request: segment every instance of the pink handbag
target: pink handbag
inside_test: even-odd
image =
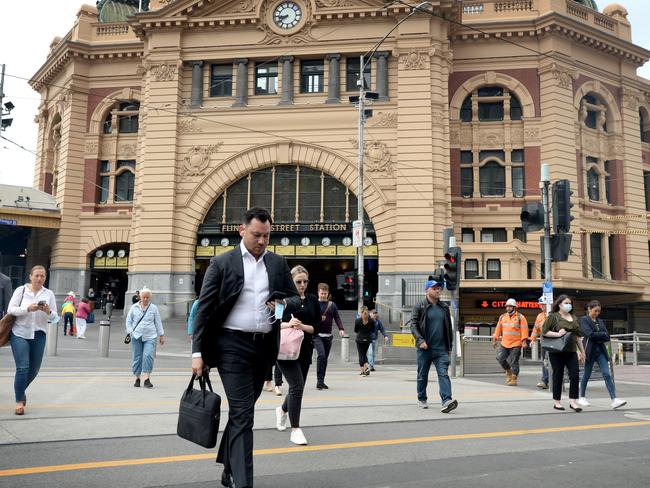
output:
[[[304,337],[304,332],[301,330],[293,328],[285,328],[281,329],[280,346],[278,357],[278,360],[294,360],[298,359],[302,342]]]

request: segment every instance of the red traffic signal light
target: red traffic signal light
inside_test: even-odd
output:
[[[445,261],[444,266],[445,272],[443,277],[447,288],[450,291],[456,290],[460,284],[460,278],[458,266],[461,259],[461,249],[458,247],[450,247],[448,251],[445,255]]]

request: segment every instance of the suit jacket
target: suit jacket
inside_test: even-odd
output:
[[[11,299],[13,294],[11,279],[7,276],[1,273],[0,274],[0,318],[6,313]]]
[[[200,352],[204,362],[207,366],[212,367],[216,365],[216,346],[219,331],[232,310],[241,292],[244,282],[244,272],[241,248],[238,246],[233,250],[216,257],[212,258],[205,275],[199,298],[199,302],[193,324],[192,353]],[[269,295],[277,290],[286,294],[287,308],[300,307],[300,298],[292,279],[286,258],[268,251],[263,258],[267,270],[269,283]],[[269,352],[269,361],[275,361],[279,347],[280,333],[279,321],[275,321],[272,332],[276,333],[275,349]]]

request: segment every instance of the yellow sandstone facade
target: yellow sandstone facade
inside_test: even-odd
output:
[[[274,211],[273,249],[309,266],[315,279],[341,290],[340,278],[354,270],[354,248],[347,243],[356,215],[358,112],[347,98],[358,93],[359,56],[366,53],[410,11],[409,6],[365,0],[153,0],[148,10],[113,23],[94,7],[82,5],[72,30],[52,43],[50,54],[30,83],[42,96],[35,187],[54,195],[62,212],[60,230],[52,245],[50,286],[58,293],[108,285],[123,298],[145,284],[154,290],[166,316],[183,314],[199,285],[209,257],[238,244],[237,224],[244,209],[258,204]],[[650,310],[650,266],[646,183],[650,168],[650,83],[635,74],[650,53],[631,43],[631,27],[624,8],[615,4],[598,13],[591,1],[553,0],[468,1],[436,0],[403,22],[373,53],[364,76],[377,96],[365,129],[364,206],[370,230],[366,244],[368,290],[393,321],[420,290],[418,281],[435,270],[443,252],[443,228],[452,227],[463,250],[461,316],[464,321],[489,320],[500,312],[488,306],[511,296],[524,301],[537,300],[542,280],[538,233],[524,235],[518,215],[524,202],[539,201],[540,164],[551,164],[551,180],[570,179],[573,191],[572,254],[567,262],[553,264],[554,288],[582,299],[600,298],[612,311],[613,327],[641,330]]]

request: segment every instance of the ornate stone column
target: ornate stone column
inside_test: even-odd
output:
[[[325,103],[329,104],[340,103],[340,62],[341,54],[328,54],[325,59],[329,61],[328,84],[328,97]]]
[[[279,105],[293,105],[293,64],[294,56],[282,56],[277,59],[282,65],[282,91],[281,98]]]
[[[376,90],[379,95],[378,101],[389,101],[388,90],[388,65],[387,61],[389,54],[388,52],[375,52],[376,64]]]
[[[236,89],[236,96],[234,104],[233,102],[233,107],[241,107],[247,105],[248,97],[248,73],[247,69],[248,62],[247,58],[234,59],[234,64],[236,67],[237,72]]]
[[[197,108],[201,106],[203,102],[203,61],[193,61],[189,63],[192,67],[192,74],[191,97],[191,108]]]

